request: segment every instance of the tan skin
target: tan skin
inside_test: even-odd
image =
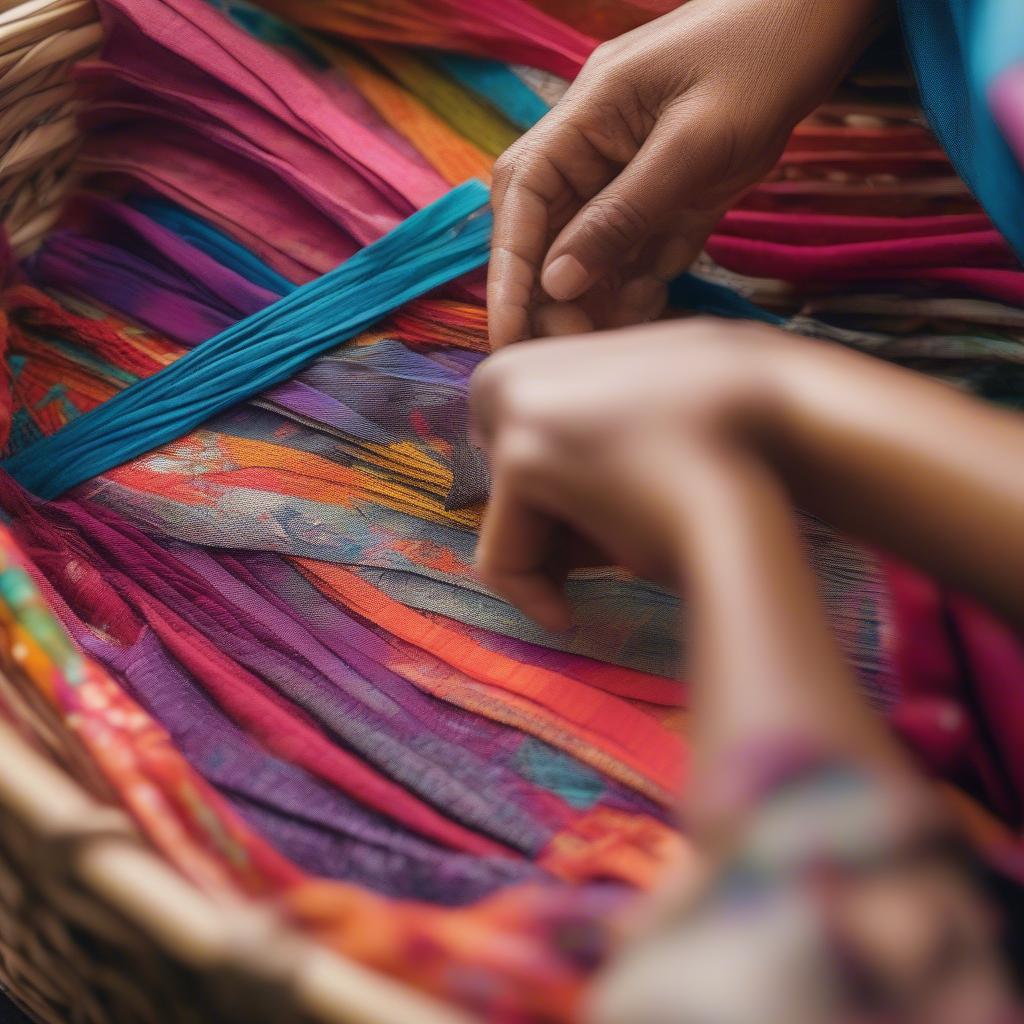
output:
[[[846,533],[890,552],[987,603],[1012,625],[1024,630],[1024,476],[1007,472],[1024,445],[1024,420],[926,378],[860,354],[753,324],[695,319],[511,346],[478,369],[471,396],[476,429],[492,461],[493,491],[478,543],[478,569],[488,586],[551,630],[565,629],[572,617],[561,586],[570,564],[617,564],[682,591],[690,607],[693,766],[685,802],[692,838],[710,857],[736,823],[720,786],[736,750],[766,737],[799,735],[818,748],[855,759],[898,785],[928,792],[881,722],[865,704],[827,624],[791,511],[793,501]],[[909,962],[926,962],[935,928],[926,922],[941,906],[984,946],[984,931],[963,879],[943,868],[926,881],[913,876],[881,893],[874,914],[866,891],[851,903],[851,918],[869,947],[885,955],[887,937],[904,931],[921,939]],[[672,973],[648,968],[625,959],[593,1012],[600,1024],[662,1020],[644,1009]],[[985,974],[951,980],[921,1020],[944,1024],[979,998],[1002,999],[1002,989]],[[663,907],[680,906],[681,894],[662,894]]]
[[[495,348],[531,337],[637,324],[660,314],[665,302],[665,283],[692,263],[722,212],[775,164],[794,125],[828,95],[890,10],[885,0],[691,0],[669,14],[598,47],[560,103],[496,162],[492,194],[496,222],[487,288],[491,338]]]

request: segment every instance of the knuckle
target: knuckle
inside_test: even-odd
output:
[[[594,49],[579,73],[574,84],[579,83],[579,86],[591,92],[607,87],[618,79],[623,63],[624,52],[621,43],[615,40],[610,40],[602,43]]]
[[[694,334],[699,346],[686,363],[691,374],[688,387],[692,397],[687,406],[687,425],[695,435],[722,440],[733,437],[738,426],[746,422],[747,414],[756,407],[765,392],[763,367],[759,357],[762,339],[744,336],[745,326],[725,329],[713,319],[698,318],[693,323]]]
[[[618,36],[600,43],[592,52],[584,66],[592,65],[597,69],[606,70],[608,66],[617,62],[623,52],[623,42]]]
[[[516,143],[500,155],[493,165],[492,180],[494,188],[504,188],[510,184],[515,174],[519,161],[519,145]]]
[[[580,71],[578,78],[583,77],[585,81],[593,78],[602,74],[611,58],[611,48],[608,42],[601,42],[590,54]]]
[[[510,181],[529,173],[537,163],[540,157],[539,139],[541,122],[534,128],[511,144],[497,159],[493,165],[492,176]]]
[[[492,169],[492,180],[495,186],[502,184],[506,184],[514,166],[508,149],[496,159]]]
[[[492,419],[498,427],[514,412],[518,401],[517,396],[520,390],[518,367],[521,355],[515,345],[501,349],[489,357],[474,371],[470,384],[471,398],[476,406],[486,406]]]
[[[523,136],[499,157],[492,168],[492,193],[504,194],[508,189],[522,189],[539,194],[544,193],[541,184],[546,177],[551,165],[551,135],[556,129],[555,125],[545,126],[537,125],[529,137]]]
[[[610,193],[592,199],[583,231],[588,240],[604,249],[628,249],[649,230],[649,219],[634,201],[620,194]]]

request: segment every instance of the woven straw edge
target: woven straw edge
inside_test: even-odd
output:
[[[250,980],[254,988],[272,985],[288,992],[298,1019],[330,1024],[468,1024],[467,1018],[378,974],[341,958],[296,932],[271,908],[227,894],[213,898],[194,887],[144,845],[130,820],[121,811],[98,803],[67,774],[26,743],[8,723],[0,721],[0,822],[13,821],[30,833],[41,850],[41,861],[54,851],[68,852],[71,873],[93,899],[102,902],[146,936],[169,960],[193,973],[219,972]]]
[[[98,50],[102,34],[97,12],[90,0],[25,0],[19,3],[0,2],[0,107],[5,111],[3,137],[0,141],[0,184],[6,197],[0,206],[0,215],[14,257],[23,258],[36,248],[57,217],[74,177],[73,158],[78,145],[76,118],[80,105],[70,87],[70,73],[75,64]],[[11,112],[35,99],[34,110],[23,120]]]

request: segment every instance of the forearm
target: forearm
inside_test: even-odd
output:
[[[717,439],[697,473],[694,455],[687,455],[686,485],[677,496],[681,582],[691,614],[689,677],[694,680],[695,799],[715,801],[713,780],[725,771],[735,746],[793,733],[824,749],[892,763],[893,742],[861,699],[822,614],[813,578],[789,511],[792,501],[846,532],[881,547],[982,598],[1019,624],[1024,624],[1024,476],[1011,471],[1024,446],[1024,419],[869,357],[773,332],[747,341],[731,358],[739,384],[723,388],[702,421]],[[704,378],[704,396],[716,389],[715,375]],[[693,397],[685,405],[692,419]]]
[[[822,3],[818,0],[773,0],[774,12],[765,4],[766,36],[771,40],[773,26],[777,24],[779,31],[771,46],[789,49],[791,56],[789,63],[791,79],[789,83],[793,106],[802,116],[812,107],[823,101],[880,32],[893,13],[892,0],[847,0],[840,4]]]
[[[686,493],[679,496],[680,544],[683,585],[690,617],[688,674],[692,682],[692,735],[694,758],[687,807],[695,826],[711,829],[730,812],[728,789],[735,776],[736,756],[762,744],[798,740],[809,747],[886,768],[902,765],[902,758],[886,730],[860,696],[850,670],[831,635],[783,487],[766,465],[745,452],[718,450],[697,471],[690,455]]]
[[[766,439],[772,460],[798,504],[843,531],[909,561],[949,585],[975,594],[1020,628],[1024,625],[1024,475],[1016,469],[1024,449],[1024,417],[992,407],[911,372],[850,352],[824,346],[793,344],[781,351],[771,374],[776,400]]]

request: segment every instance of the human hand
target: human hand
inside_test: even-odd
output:
[[[492,195],[495,223],[488,286],[491,341],[495,348],[530,337],[636,324],[659,315],[665,303],[665,283],[690,265],[725,208],[775,164],[794,125],[824,99],[868,39],[882,0],[846,0],[838,5],[812,0],[691,0],[673,12],[598,47],[560,103],[496,162]]]
[[[683,559],[687,501],[729,462],[722,441],[732,432],[754,435],[771,399],[769,376],[759,368],[772,343],[792,344],[785,334],[757,325],[704,318],[632,328],[593,336],[548,340],[504,350],[484,362],[474,377],[471,397],[475,431],[489,453],[493,486],[478,545],[477,566],[484,583],[550,630],[567,629],[570,615],[561,586],[569,567],[618,564],[644,577],[674,586]]]

